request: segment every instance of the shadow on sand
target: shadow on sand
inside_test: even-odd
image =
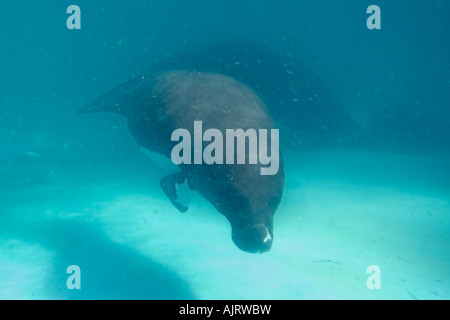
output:
[[[186,282],[171,270],[128,247],[111,242],[101,231],[92,225],[79,219],[72,219],[59,221],[37,223],[33,225],[19,225],[16,220],[12,223],[2,223],[1,233],[31,243],[37,243],[56,253],[53,266],[49,266],[45,285],[46,295],[52,299],[196,299]],[[81,289],[68,290],[66,283],[69,276],[66,272],[69,265],[79,265],[81,272]]]

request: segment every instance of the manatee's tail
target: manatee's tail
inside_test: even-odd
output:
[[[142,99],[146,97],[146,94],[150,94],[152,88],[154,84],[154,77],[144,75],[133,79],[121,85],[101,96],[97,98],[80,108],[77,112],[78,115],[99,112],[110,112],[122,115],[126,117],[129,113],[132,106],[136,104],[136,99]]]

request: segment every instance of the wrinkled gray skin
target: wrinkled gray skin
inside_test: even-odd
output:
[[[175,129],[184,128],[190,131],[193,145],[193,125],[196,120],[202,121],[203,132],[209,128],[219,129],[225,137],[225,129],[267,129],[269,133],[274,126],[263,103],[253,91],[241,83],[229,77],[211,73],[192,73],[184,71],[173,71],[155,76],[143,76],[132,80],[105,94],[79,110],[79,114],[103,111],[115,112],[124,115],[127,119],[130,132],[138,144],[145,148],[170,158],[172,148],[179,142],[171,142],[171,134]],[[260,175],[261,164],[180,165],[181,173],[192,190],[196,190],[230,221],[232,229],[232,238],[237,247],[244,251],[253,253],[264,252],[271,248],[273,237],[273,216],[281,200],[284,188],[284,170],[282,158],[280,154],[279,171],[274,175]],[[204,142],[203,147],[208,143]]]

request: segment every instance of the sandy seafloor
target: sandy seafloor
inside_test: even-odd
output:
[[[270,252],[258,255],[241,252],[231,241],[229,223],[215,209],[198,194],[193,197],[189,211],[183,214],[177,211],[165,197],[159,186],[158,170],[149,164],[146,170],[124,163],[122,168],[104,167],[104,175],[91,180],[76,176],[59,178],[54,172],[51,179],[28,180],[3,186],[0,222],[0,299],[450,299],[450,193],[445,155],[422,156],[326,150],[301,154],[285,153],[287,183],[283,200],[275,216],[274,244]],[[81,268],[81,290],[68,290],[66,268],[73,263]],[[381,289],[368,290],[366,267],[377,264],[381,271]]]

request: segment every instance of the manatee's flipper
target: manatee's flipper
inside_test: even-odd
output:
[[[191,198],[192,192],[188,185],[186,175],[182,172],[173,174],[163,177],[160,182],[161,187],[172,203],[180,212],[185,212],[188,210],[189,204]]]

